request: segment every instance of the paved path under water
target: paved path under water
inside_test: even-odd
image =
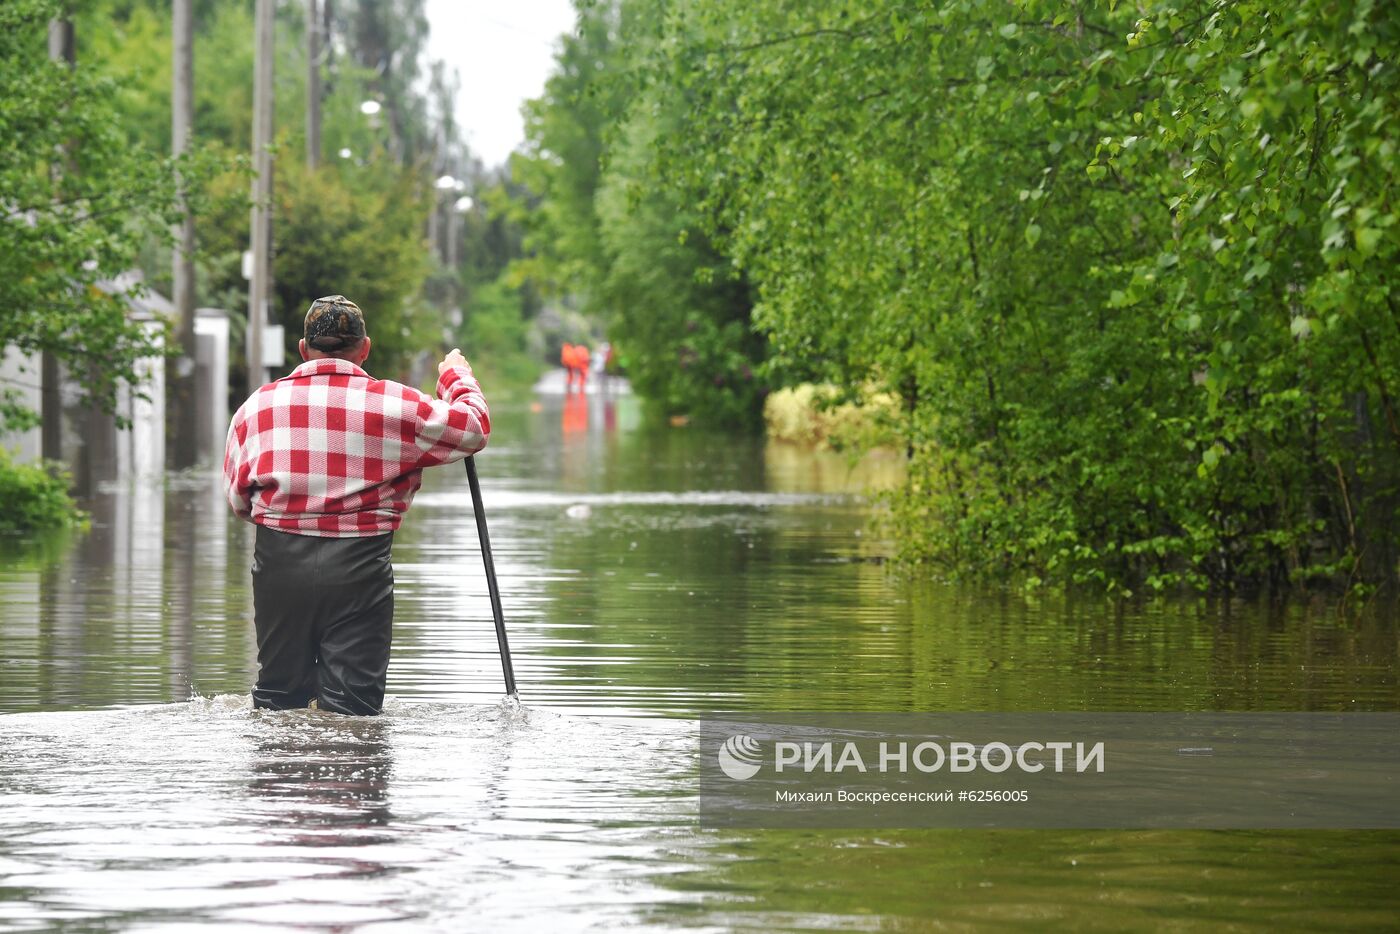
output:
[[[630,395],[632,391],[630,383],[625,377],[601,375],[590,372],[584,386],[585,394],[619,397]],[[546,397],[566,395],[577,390],[569,385],[566,372],[563,368],[552,368],[543,373],[534,386],[533,391],[538,395]]]
[[[742,831],[705,829],[696,815],[694,720],[711,710],[1399,710],[1397,626],[1387,612],[1342,620],[1324,607],[1277,608],[1189,602],[1115,607],[1093,599],[1028,601],[1000,591],[890,580],[862,489],[889,473],[760,441],[641,426],[633,399],[590,395],[497,409],[492,447],[478,458],[524,706],[505,704],[463,470],[435,470],[396,541],[397,621],[388,710],[379,720],[250,710],[249,528],[230,520],[211,476],[170,477],[165,487],[113,491],[92,502],[93,531],[47,547],[6,553],[0,568],[0,930],[220,930],[385,931],[690,929],[993,930],[1022,927],[1250,930],[1389,926],[1397,916],[1400,834],[1390,832]]]

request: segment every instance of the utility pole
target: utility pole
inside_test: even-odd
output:
[[[256,42],[254,108],[252,131],[254,177],[252,185],[251,232],[252,274],[250,279],[246,339],[249,395],[263,384],[265,373],[263,363],[263,330],[267,320],[268,288],[270,277],[270,213],[272,206],[272,157],[270,149],[273,128],[274,0],[256,0],[255,35]]]
[[[321,25],[317,0],[307,0],[306,19],[308,71],[307,78],[306,145],[307,166],[313,170],[317,167],[321,152]]]
[[[445,171],[444,136],[441,125],[439,125],[434,145],[431,199],[432,197],[432,208],[428,221],[428,237],[435,262],[441,262],[442,252],[440,229],[440,219],[442,195],[442,189],[438,187]]]
[[[44,351],[41,357],[41,456],[53,460],[62,460],[62,407],[61,386],[62,372],[58,359],[52,352]],[[64,62],[71,68],[76,64],[76,53],[74,27],[70,18],[51,19],[48,30],[48,53],[51,61]],[[53,172],[61,175],[66,166],[56,165]]]
[[[74,26],[71,20],[64,18],[49,21],[48,38],[49,57],[51,61],[64,61],[71,67],[76,63]],[[66,18],[70,14],[65,10],[63,14]]]
[[[454,189],[456,196],[452,203],[449,214],[449,232],[446,265],[453,272],[455,277],[458,271],[459,246],[464,224],[464,215],[471,210],[475,203],[471,197],[462,193],[466,190],[465,184],[459,180]]]
[[[432,208],[428,221],[428,237],[434,259],[440,259],[441,253],[439,229],[440,223],[441,191],[434,185],[431,190]]]
[[[182,212],[173,259],[173,302],[176,307],[180,355],[168,360],[167,369],[169,416],[172,439],[172,467],[183,468],[192,466],[200,459],[197,447],[197,415],[195,403],[195,368],[197,352],[195,329],[195,237],[194,218],[182,181],[178,191]],[[173,0],[173,35],[172,154],[177,159],[189,149],[193,128],[193,23],[192,0]]]

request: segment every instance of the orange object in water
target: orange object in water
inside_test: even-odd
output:
[[[577,356],[575,346],[567,342],[562,345],[560,355],[560,361],[566,372],[566,391],[571,390],[573,386],[577,366],[576,362]]]
[[[565,436],[573,435],[586,432],[588,427],[588,399],[583,393],[566,395],[562,412],[561,429]]]

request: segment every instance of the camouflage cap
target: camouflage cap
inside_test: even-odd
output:
[[[366,335],[363,313],[357,305],[342,295],[332,295],[319,298],[313,301],[306,315],[304,323],[304,337],[308,346],[322,352],[334,352],[354,346]]]

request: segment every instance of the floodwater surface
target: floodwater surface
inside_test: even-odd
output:
[[[1396,616],[1383,607],[1341,614],[1332,607],[1184,601],[1117,605],[1090,598],[1027,599],[1007,591],[892,579],[864,489],[889,479],[888,469],[723,434],[641,427],[632,400],[591,397],[531,410],[499,405],[491,447],[478,458],[522,703],[505,701],[465,475],[459,464],[431,472],[394,545],[397,608],[388,702],[383,718],[250,710],[254,651],[249,587],[252,529],[230,518],[212,473],[173,474],[162,487],[121,488],[94,498],[92,531],[0,557],[0,930],[220,930],[387,931],[687,929],[997,930],[1028,926],[1094,930],[1387,928],[1397,923],[1400,834],[1387,832],[745,831],[707,829],[698,818],[694,722],[710,711],[1009,711],[1400,710]]]

